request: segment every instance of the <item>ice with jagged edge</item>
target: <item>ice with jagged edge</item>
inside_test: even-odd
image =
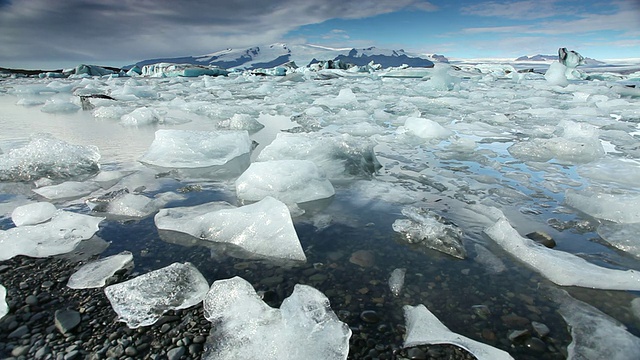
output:
[[[76,181],[67,181],[59,184],[41,187],[32,190],[37,194],[49,200],[56,201],[79,198],[90,194],[100,188],[99,184],[91,181],[86,181],[82,182]]]
[[[332,310],[326,296],[311,286],[298,284],[294,288],[293,293],[283,301],[279,309],[272,308],[263,302],[250,283],[239,277],[214,282],[204,301],[205,318],[213,324],[212,334],[209,338],[209,350],[203,358],[210,360],[250,359],[255,358],[270,360],[305,359],[331,360],[346,359],[349,351],[349,341],[351,330],[348,325],[340,321]]]
[[[177,130],[162,129],[156,131],[154,140],[147,151],[140,159],[142,163],[165,168],[203,168],[223,165],[235,158],[250,153],[252,144],[246,131],[221,130],[217,131]]]
[[[587,189],[582,191],[578,191],[573,189],[568,189],[565,193],[565,203],[568,205],[596,218],[624,224],[640,223],[640,194],[636,191],[623,191],[619,190],[614,193],[608,193],[598,189]]]
[[[75,271],[69,278],[67,285],[68,288],[77,289],[96,288],[103,287],[114,274],[121,269],[133,266],[133,255],[128,250],[120,253],[87,263]]]
[[[613,223],[604,223],[599,226],[597,230],[598,235],[604,240],[611,245],[640,259],[640,239],[637,234],[640,234],[640,223],[619,224]]]
[[[7,295],[6,288],[2,285],[0,283],[0,319],[2,319],[9,311],[9,307],[6,301],[6,293]]]
[[[154,219],[159,230],[168,230],[186,233],[196,238],[217,243],[228,243],[239,247],[258,258],[263,258],[281,260],[306,261],[306,257],[300,243],[293,224],[289,210],[285,204],[272,197],[268,196],[258,202],[237,208],[224,203],[218,206],[214,205],[213,210],[209,211],[207,205],[195,209],[188,207],[164,209],[160,210]]]
[[[405,305],[403,309],[404,313],[406,329],[406,333],[403,346],[405,348],[428,344],[452,344],[463,348],[470,352],[479,360],[490,360],[513,359],[507,352],[469,338],[451,331],[425,306],[421,304],[416,306]]]
[[[171,201],[183,200],[184,196],[171,192],[158,194],[153,198],[138,194],[132,194],[125,188],[123,189],[110,192],[95,198],[87,199],[86,203],[92,211],[103,213],[115,216],[133,218],[144,218],[156,212]]]
[[[245,130],[251,133],[255,132],[265,127],[265,126],[258,121],[252,116],[248,114],[234,114],[231,118],[220,121],[217,125],[218,129],[241,130]]]
[[[556,284],[563,286],[578,286],[590,288],[617,290],[640,290],[640,272],[633,270],[619,270],[601,267],[591,263],[573,254],[548,248],[520,235],[512,226],[499,209],[483,207],[477,209],[494,218],[495,223],[485,229],[485,233],[506,251],[538,272]]]
[[[404,285],[405,280],[406,268],[395,268],[391,273],[388,282],[389,287],[391,291],[394,296],[399,296],[402,289]]]
[[[462,242],[462,230],[458,227],[451,223],[447,223],[443,218],[428,210],[412,206],[407,206],[402,209],[402,213],[409,219],[398,219],[392,224],[393,230],[401,234],[406,241],[412,244],[418,244],[444,253],[462,259],[466,258],[466,251]]]
[[[571,332],[572,341],[567,348],[568,355],[566,359],[601,359],[632,360],[637,359],[640,352],[640,339],[629,332],[623,324],[588,304],[573,298],[566,291],[559,289],[550,289],[551,297],[560,304],[558,311],[565,320]]]
[[[108,286],[104,290],[107,297],[114,311],[118,314],[119,320],[126,323],[129,328],[136,328],[151,325],[158,321],[164,313],[170,310],[184,309],[199,304],[207,294],[210,285],[197,268],[188,263],[174,263],[161,269],[155,270],[124,282]]]
[[[0,181],[28,181],[44,177],[53,178],[65,178],[94,173],[99,170],[99,164],[100,154],[97,147],[93,146],[73,145],[47,134],[40,134],[35,136],[24,146],[12,149],[0,155]]]
[[[328,198],[334,195],[335,191],[331,183],[321,172],[314,163],[308,160],[271,160],[273,161],[253,162],[246,171],[238,177],[235,183],[237,197],[242,200],[253,201],[259,201],[269,195],[287,204],[300,203]]]
[[[0,261],[9,259],[17,255],[24,255],[34,257],[44,257],[71,252],[80,241],[91,238],[99,229],[98,224],[105,218],[79,214],[58,209],[50,221],[41,224],[20,226],[0,232],[0,246],[2,250],[0,254]]]
[[[11,219],[16,226],[35,225],[49,220],[55,213],[57,209],[53,204],[46,202],[36,202],[16,207],[11,214]]]

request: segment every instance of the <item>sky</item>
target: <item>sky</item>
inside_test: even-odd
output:
[[[224,0],[0,0],[0,67],[39,69],[53,69],[74,66],[81,63],[120,67],[145,59],[206,54],[228,48],[245,48],[281,42],[314,44],[332,47],[377,47],[389,49],[400,49],[419,54],[441,54],[451,58],[516,58],[523,55],[556,54],[559,47],[567,47],[587,57],[598,59],[640,58],[640,0],[549,0],[481,1],[459,0]]]

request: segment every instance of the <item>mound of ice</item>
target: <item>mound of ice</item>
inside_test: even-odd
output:
[[[2,285],[0,285],[0,319],[2,319],[9,311],[9,307],[6,301],[6,293],[7,295],[6,288]]]
[[[104,119],[120,119],[128,113],[127,109],[120,106],[101,106],[92,111],[95,118]]]
[[[205,131],[171,130],[164,129],[156,131],[154,140],[147,151],[140,160],[142,163],[167,168],[202,168],[223,165],[233,159],[244,154],[248,154],[251,150],[251,141],[246,131]]]
[[[205,297],[209,288],[208,282],[200,272],[189,262],[183,264],[174,263],[168,266],[139,276],[133,279],[106,287],[104,291],[114,310],[119,315],[119,321],[125,322],[130,329],[154,324],[166,311],[189,308],[201,302]]]
[[[237,197],[242,200],[253,201],[259,201],[267,196],[271,196],[287,204],[299,203],[328,198],[334,195],[335,191],[332,185],[319,170],[313,162],[306,160],[274,160],[254,163],[235,181]]]
[[[433,120],[423,118],[409,117],[405,121],[404,126],[399,127],[396,131],[400,134],[408,132],[421,138],[427,139],[446,138],[453,134],[452,132]]]
[[[22,147],[13,149],[4,154],[0,154],[0,181],[28,181],[44,177],[53,178],[66,178],[84,174],[98,172],[100,155],[97,148],[93,146],[72,145],[48,135],[39,135],[32,138],[28,144]]]
[[[621,223],[636,223],[640,222],[640,194],[634,193],[627,193],[609,194],[596,191],[578,191],[570,189],[565,192],[565,203],[570,206],[579,210],[595,218]]]
[[[537,243],[530,239],[521,236],[509,223],[507,219],[503,216],[493,225],[484,230],[486,234],[513,256],[526,264],[556,284],[563,286],[577,286],[602,289],[621,290],[640,290],[640,272],[632,270],[625,271],[606,268],[595,265],[575,255],[568,253],[551,249]]]
[[[640,234],[640,223],[621,224],[605,223],[598,227],[597,232],[605,241],[615,247],[636,257],[640,258],[640,237],[637,236]]]
[[[120,124],[127,126],[131,126],[148,125],[155,124],[161,122],[161,118],[157,111],[151,108],[145,107],[138,108],[127,114],[120,116]]]
[[[50,200],[58,200],[73,199],[88,195],[100,188],[99,184],[89,181],[85,182],[67,181],[59,184],[41,187],[33,190],[34,192],[43,197]]]
[[[438,215],[426,209],[409,206],[402,209],[402,214],[409,218],[407,219],[399,219],[394,222],[392,226],[394,231],[401,233],[403,237],[408,243],[421,245],[461,259],[466,258],[466,253],[462,241],[462,230]]]
[[[436,63],[434,67],[431,71],[430,75],[424,77],[423,80],[427,80],[422,84],[418,85],[418,89],[425,90],[447,91],[454,90],[461,81],[461,79],[457,77],[450,75],[449,72],[451,66],[447,64]]]
[[[513,359],[507,352],[471,339],[451,331],[432,313],[422,304],[416,306],[404,305],[404,313],[406,328],[406,333],[403,347],[406,348],[428,344],[453,344],[463,348],[470,352],[479,360]]]
[[[101,259],[85,264],[70,276],[67,285],[67,287],[74,289],[96,288],[104,286],[108,280],[110,278],[119,270],[124,268],[133,266],[133,255],[128,251],[124,251],[124,252]]]
[[[295,285],[293,293],[283,301],[279,309],[271,308],[262,301],[249,282],[239,277],[215,281],[204,300],[205,318],[213,323],[210,348],[204,359],[247,359],[258,358],[268,360],[307,359],[346,359],[349,351],[349,341],[351,331],[347,324],[341,322],[330,308],[329,300],[319,291],[307,285]]]
[[[44,105],[41,107],[41,111],[47,113],[68,113],[77,112],[81,107],[73,103],[69,102],[69,100],[60,98],[53,98],[46,101]]]
[[[49,222],[36,225],[28,225],[16,227],[5,231],[0,231],[0,246],[2,250],[0,254],[0,261],[9,259],[17,255],[24,255],[34,257],[44,257],[67,253],[73,250],[79,242],[90,238],[99,230],[98,225],[104,218],[96,217],[58,210]]]
[[[55,214],[56,208],[53,204],[46,202],[36,202],[15,208],[11,215],[12,220],[16,226],[31,225],[39,224],[48,220]]]
[[[351,89],[347,88],[340,90],[338,95],[334,97],[324,97],[316,99],[313,103],[313,105],[320,105],[326,106],[331,108],[344,107],[357,104],[357,98]]]
[[[569,83],[567,78],[566,73],[568,69],[565,65],[558,62],[553,62],[546,71],[544,75],[545,78],[549,84],[559,86],[566,87]]]
[[[235,114],[229,119],[218,122],[218,127],[222,129],[237,130],[245,130],[253,133],[265,127],[252,116],[248,114]]]
[[[392,272],[388,281],[389,287],[394,296],[398,297],[404,285],[406,270],[405,268],[395,268]]]
[[[213,211],[207,212],[208,207],[201,207],[195,210],[191,208],[181,208],[161,209],[154,219],[156,226],[162,230],[168,230],[186,233],[197,238],[218,243],[227,243],[235,245],[260,258],[306,261],[306,257],[300,243],[292,222],[289,210],[285,204],[269,196],[256,203],[238,208],[232,208],[227,204],[214,206]]]

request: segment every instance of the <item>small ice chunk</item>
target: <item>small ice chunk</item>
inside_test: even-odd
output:
[[[85,264],[70,276],[67,285],[67,287],[74,289],[99,288],[104,286],[108,280],[110,278],[119,270],[124,268],[133,266],[133,257],[132,253],[128,251],[124,251],[124,252],[117,254]]]
[[[553,282],[562,286],[578,286],[592,288],[616,290],[640,290],[640,272],[633,270],[624,271],[601,267],[588,262],[582,258],[572,254],[548,248],[520,235],[510,224],[504,216],[496,221],[493,225],[484,230],[486,234],[513,256],[528,265]]]
[[[408,117],[405,122],[403,127],[398,128],[398,133],[408,132],[421,138],[427,139],[446,138],[452,135],[453,133],[435,121],[429,119],[414,117]]]
[[[404,285],[406,270],[405,268],[397,268],[392,271],[388,282],[390,289],[394,296],[399,296],[402,289]]]
[[[108,193],[101,197],[86,200],[87,205],[94,211],[107,213],[111,215],[135,218],[143,218],[154,213],[171,201],[185,199],[181,195],[170,192],[159,194],[154,198],[150,198],[144,195],[130,194],[126,188],[118,191]]]
[[[412,244],[418,244],[444,253],[462,259],[466,258],[466,253],[462,241],[462,230],[442,217],[426,209],[409,206],[402,209],[402,214],[410,219],[398,219],[392,225],[394,231],[401,233],[406,241]]]
[[[99,184],[89,181],[85,182],[67,181],[60,184],[42,187],[32,190],[37,194],[49,200],[58,200],[73,199],[88,195],[100,188]]]
[[[451,344],[459,346],[470,352],[479,360],[490,360],[513,359],[507,352],[474,340],[453,332],[446,327],[436,316],[427,309],[424,305],[421,304],[416,306],[404,305],[404,314],[406,326],[406,334],[403,347],[405,348],[428,344]]]
[[[605,241],[615,247],[636,257],[640,258],[640,237],[637,236],[640,234],[640,223],[623,224],[605,223],[598,227],[597,232]]]
[[[77,112],[81,107],[68,101],[68,100],[60,98],[53,98],[46,101],[44,105],[42,106],[41,111],[47,113],[70,113]]]
[[[577,191],[569,188],[565,193],[565,203],[570,206],[596,218],[621,223],[636,223],[640,222],[640,195],[633,193],[622,193],[614,194],[600,193],[596,191]]]
[[[156,110],[146,107],[142,107],[136,109],[129,113],[121,116],[120,120],[120,124],[127,126],[131,126],[148,125],[159,123],[161,120],[160,116]]]
[[[334,97],[323,97],[316,99],[313,103],[313,105],[324,106],[322,105],[332,108],[340,107],[344,107],[357,104],[357,97],[350,88],[340,89],[338,96]]]
[[[11,214],[11,218],[16,226],[31,225],[39,224],[48,220],[53,216],[56,211],[56,207],[52,204],[47,202],[37,202],[17,207]]]
[[[73,250],[79,242],[90,238],[99,230],[98,225],[104,218],[96,217],[59,210],[53,216],[49,222],[35,225],[26,225],[17,227],[4,231],[0,231],[0,261],[9,259],[17,255],[24,255],[34,257],[44,257],[67,253]]]
[[[271,196],[287,204],[307,202],[332,197],[335,193],[332,184],[327,180],[314,163],[308,160],[274,160],[252,163],[249,167],[235,182],[237,197],[242,200],[253,201],[259,201],[267,196]]]
[[[502,272],[506,270],[506,267],[502,260],[486,248],[478,244],[475,244],[475,249],[477,254],[475,260],[479,263],[485,266],[488,271],[493,274],[497,274]]]
[[[237,246],[260,258],[267,258],[298,261],[306,261],[306,257],[294,228],[289,210],[285,204],[267,195],[263,200],[256,203],[237,208],[229,208],[228,204],[222,208],[192,217],[183,213],[191,214],[190,208],[181,208],[161,209],[154,219],[157,227],[162,230],[169,230],[187,233],[197,238],[218,243],[229,243]]]
[[[168,266],[139,276],[133,279],[106,287],[104,291],[114,310],[119,315],[119,321],[125,322],[130,329],[154,324],[166,311],[189,308],[201,302],[205,297],[209,288],[208,282],[200,272],[191,263],[174,263]]]
[[[223,165],[233,159],[244,154],[248,154],[251,150],[251,141],[246,131],[211,131],[171,130],[163,129],[156,131],[154,140],[147,151],[140,160],[143,163],[156,166],[170,168],[200,168]]]
[[[237,130],[245,130],[251,132],[255,132],[265,127],[252,116],[248,114],[235,114],[229,119],[218,122],[218,127],[222,129]]]
[[[6,301],[6,293],[7,295],[6,288],[2,285],[0,285],[0,319],[2,319],[9,311],[9,307]]]
[[[545,72],[544,77],[550,85],[554,85],[564,87],[566,87],[569,83],[566,76],[567,68],[566,66],[558,62],[554,62],[550,64],[550,65],[547,71]]]
[[[205,359],[258,359],[273,360],[306,359],[330,360],[347,359],[351,332],[347,324],[340,321],[332,310],[328,299],[321,292],[310,286],[298,284],[294,287],[293,293],[283,301],[279,309],[271,308],[262,301],[249,282],[239,277],[215,281],[204,300],[205,318],[213,323],[213,327],[209,352],[205,355]]]

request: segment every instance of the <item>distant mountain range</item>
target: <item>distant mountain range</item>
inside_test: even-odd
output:
[[[539,62],[546,61],[557,61],[558,59],[558,55],[548,55],[536,54],[538,55],[528,56],[523,56],[519,57],[514,61],[541,61]],[[596,65],[605,64],[604,62],[591,58],[585,57],[585,64],[588,65]]]
[[[360,66],[366,65],[372,61],[384,67],[396,67],[404,64],[414,67],[433,67],[435,62],[449,62],[444,56],[435,54],[430,56],[408,53],[403,50],[389,50],[372,47],[362,49],[350,48],[332,48],[314,45],[289,45],[280,43],[263,46],[259,46],[243,49],[227,49],[204,55],[167,58],[158,58],[141,61],[124,68],[139,67],[162,62],[211,66],[217,66],[224,69],[230,69],[234,68],[246,70],[275,67],[293,61],[299,66],[306,66],[315,62],[333,60],[338,60]]]

